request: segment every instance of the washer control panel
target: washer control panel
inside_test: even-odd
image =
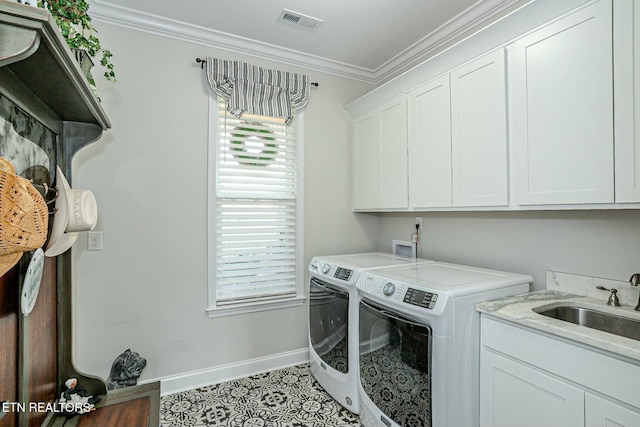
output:
[[[440,314],[446,305],[448,298],[446,293],[438,292],[431,288],[417,286],[406,282],[384,277],[373,272],[364,271],[360,275],[356,285],[364,297],[371,297],[381,302],[393,303],[397,307],[406,307],[411,306],[419,311],[423,310],[427,310],[435,315]]]
[[[395,286],[393,283],[389,282],[384,285],[382,290],[383,290],[384,295],[391,296],[395,291]]]
[[[404,297],[403,302],[425,308],[429,309],[433,309],[435,306],[438,298],[438,294],[427,292],[413,288],[408,288],[406,292]]]

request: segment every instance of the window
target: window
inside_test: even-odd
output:
[[[301,233],[301,198],[298,191],[301,186],[299,169],[301,156],[298,140],[300,117],[289,126],[285,126],[284,119],[254,115],[245,113],[239,119],[227,113],[225,101],[212,95],[210,105],[213,119],[210,131],[209,158],[210,183],[209,200],[209,313],[212,317],[302,304],[303,279]]]

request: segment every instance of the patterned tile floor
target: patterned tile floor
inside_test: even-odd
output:
[[[308,365],[300,365],[210,386],[164,396],[161,401],[160,427],[190,427],[213,426],[246,427],[301,427],[305,426],[320,427],[330,426],[339,427],[361,426],[358,417],[344,408],[321,388],[312,376]]]

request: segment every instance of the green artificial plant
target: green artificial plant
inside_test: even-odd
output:
[[[67,43],[70,48],[84,50],[88,53],[90,57],[94,58],[101,54],[100,63],[106,70],[103,74],[107,80],[115,81],[114,65],[111,61],[112,53],[108,50],[102,47],[97,36],[97,30],[93,27],[89,13],[88,15],[89,4],[84,0],[38,0],[38,6],[45,7],[49,10]]]

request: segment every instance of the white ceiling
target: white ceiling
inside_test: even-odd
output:
[[[166,0],[93,0],[90,6],[95,19],[155,32],[187,33],[192,40],[195,34],[214,46],[278,60],[374,83],[387,79],[464,38],[532,0],[192,0],[185,1]],[[322,24],[314,31],[277,21],[284,8],[322,20]]]

